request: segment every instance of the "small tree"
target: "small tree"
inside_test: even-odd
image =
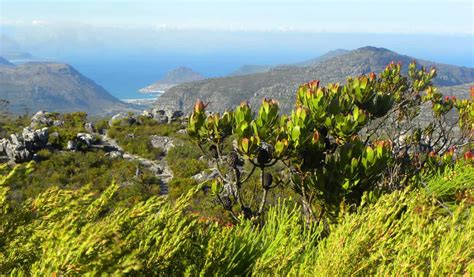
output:
[[[359,204],[364,193],[379,188],[384,175],[392,178],[383,188],[400,187],[434,163],[432,150],[443,158],[436,160],[436,167],[450,160],[444,156],[446,145],[466,141],[466,134],[472,135],[472,101],[451,99],[443,99],[430,81],[437,75],[435,69],[418,69],[415,62],[409,65],[408,77],[401,75],[401,65],[391,62],[379,76],[373,73],[355,78],[349,78],[344,86],[337,83],[322,87],[317,80],[304,84],[297,90],[295,107],[290,116],[280,115],[277,101],[269,99],[264,99],[256,115],[244,101],[233,111],[206,115],[206,106],[198,99],[189,120],[188,132],[206,156],[214,161],[219,177],[214,180],[212,190],[221,204],[237,221],[239,211],[234,211],[234,202],[246,219],[264,214],[268,191],[280,185],[292,187],[293,191],[299,195],[307,221],[336,218],[341,207]],[[444,129],[446,115],[455,106],[460,113],[459,122],[463,131],[459,140],[453,141],[451,129]],[[435,124],[428,124],[424,127],[414,127],[414,121],[418,115],[422,104],[431,101]],[[243,187],[252,175],[260,170],[260,192],[254,191],[244,199]],[[268,172],[268,168],[281,163],[287,169],[273,175]],[[420,147],[421,139],[420,132],[431,138],[427,147]],[[234,139],[233,149],[225,151],[225,140]],[[419,163],[420,156],[424,157],[423,163],[412,167],[413,163]],[[400,143],[403,136],[407,139]]]

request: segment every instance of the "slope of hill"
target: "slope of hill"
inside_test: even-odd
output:
[[[0,56],[0,66],[15,66],[11,63],[6,59]]]
[[[459,85],[454,86],[450,86],[440,87],[439,90],[443,95],[450,96],[454,96],[460,99],[469,99],[471,96],[471,87],[474,87],[474,82],[470,83],[467,83]]]
[[[43,110],[63,112],[78,111],[84,111],[90,114],[104,114],[126,109],[128,106],[111,95],[103,88],[91,80],[85,77],[69,65],[54,63],[28,63],[11,67],[5,66],[0,67],[0,98],[10,101],[9,111],[16,113],[21,113],[27,110],[34,112],[38,110]]]
[[[258,73],[263,73],[267,72],[272,69],[276,69],[287,66],[295,66],[304,67],[313,66],[328,59],[342,55],[351,51],[343,49],[337,49],[328,52],[316,58],[296,63],[284,65],[271,66],[269,65],[244,65],[240,67],[228,76],[241,76]]]
[[[179,67],[172,70],[167,73],[165,77],[156,82],[151,85],[146,87],[139,90],[139,92],[144,93],[154,93],[166,91],[168,89],[179,84],[195,81],[202,80],[206,78],[199,73],[194,71],[190,68],[186,67]]]
[[[251,74],[268,72],[268,71],[274,67],[267,65],[244,65],[240,67],[233,72],[228,75],[231,76],[242,76]]]
[[[390,61],[402,62],[406,70],[407,66],[414,58],[396,53],[383,48],[369,47],[363,47],[318,63],[309,67],[287,66],[281,66],[264,73],[210,79],[179,85],[170,89],[159,98],[156,104],[158,108],[165,108],[178,109],[189,112],[197,98],[209,103],[209,110],[220,111],[233,108],[243,100],[249,100],[250,104],[255,107],[265,96],[279,100],[282,109],[288,111],[294,101],[294,94],[299,84],[318,78],[324,84],[332,82],[343,82],[349,76],[355,76],[372,72],[381,72]],[[418,60],[419,64],[427,66],[436,66],[438,70],[438,76],[434,81],[437,85],[444,86],[457,85],[474,81],[474,69],[436,63],[428,61]]]
[[[336,57],[346,54],[350,52],[350,50],[342,49],[337,49],[328,52],[316,58],[305,61],[298,63],[297,63],[293,65],[305,67],[312,66],[313,66],[319,63],[330,59]]]

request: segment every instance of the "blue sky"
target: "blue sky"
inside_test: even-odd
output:
[[[183,0],[163,1],[141,0],[132,1],[120,0],[103,0],[99,1],[83,0],[0,0],[1,25],[19,25],[38,24],[75,25],[85,24],[100,27],[114,27],[129,28],[133,27],[167,29],[192,29],[242,31],[269,31],[338,32],[388,33],[473,34],[473,5],[471,0],[400,0],[394,1],[372,0],[349,1],[333,0],[308,1],[296,0],[291,1],[273,0],[232,0],[228,1],[218,0]]]
[[[137,89],[151,83],[176,66],[189,66],[207,76],[222,76],[245,64],[286,64],[314,58],[328,51],[340,48],[349,50],[369,45],[388,48],[399,53],[425,60],[474,67],[473,20],[473,0],[344,0],[285,1],[281,0],[180,0],[163,1],[155,0],[0,0],[0,52],[17,50],[26,51],[39,58],[69,63],[116,95],[122,97],[135,97]]]
[[[6,48],[5,37],[24,50],[36,56],[60,60],[91,58],[107,58],[161,55],[197,55],[214,56],[222,54],[243,56],[241,63],[286,63],[312,58],[337,48],[352,49],[369,45],[387,48],[414,57],[459,65],[474,66],[473,5],[472,0],[344,0],[287,0],[177,0],[167,1],[153,0],[0,0],[0,36],[0,48]]]

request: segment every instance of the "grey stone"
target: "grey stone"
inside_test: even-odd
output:
[[[17,145],[23,142],[16,134],[11,134],[10,137],[10,139],[12,143],[13,144]]]
[[[9,142],[8,140],[4,138],[5,139],[1,139],[0,142],[0,153],[4,153]]]
[[[119,151],[112,151],[106,154],[107,155],[111,158],[113,159],[122,158],[123,156],[123,154]]]
[[[151,118],[149,119],[153,118],[153,115],[151,111],[149,110],[144,110],[141,115],[147,118]]]
[[[91,133],[95,133],[96,131],[95,127],[92,122],[88,122],[86,123],[85,123],[84,127],[87,132]]]
[[[53,122],[53,120],[49,117],[53,114],[45,111],[38,111],[31,119],[31,123],[30,125],[31,127],[35,127],[41,125],[52,126]]]
[[[65,123],[64,121],[60,120],[54,120],[52,125],[56,127],[63,127]]]
[[[170,148],[174,147],[174,143],[173,139],[169,137],[163,136],[152,135],[151,137],[150,135],[150,142],[153,148],[159,148],[165,151],[166,153]]]
[[[25,162],[31,160],[35,151],[43,148],[47,145],[49,137],[48,134],[48,128],[46,127],[39,129],[35,130],[30,127],[25,127],[20,134],[11,134],[9,139],[2,139],[0,142],[0,151],[6,154],[10,160],[18,163]]]
[[[201,183],[203,182],[212,180],[218,177],[219,174],[218,173],[217,169],[213,169],[210,173],[209,171],[208,173],[204,171],[197,174],[193,176],[192,177],[192,178]]]
[[[178,110],[166,110],[166,113],[169,119],[169,122],[172,122],[177,121],[183,117],[184,113],[182,111]]]
[[[78,133],[76,136],[77,141],[81,143],[88,148],[90,148],[91,147],[94,140],[94,138],[91,134],[85,133]],[[77,146],[77,143],[76,144]]]
[[[109,121],[109,126],[120,125],[131,125],[135,123],[136,123],[136,119],[132,116],[127,113],[123,112],[122,112],[113,116]]]
[[[72,150],[76,150],[76,146],[75,141],[71,140],[70,139],[67,143],[66,149],[72,151]]]
[[[40,149],[45,147],[48,142],[48,129],[47,127],[41,128],[43,129],[34,130],[30,127],[27,127],[23,129],[22,134],[23,141],[30,147],[27,148],[36,149]]]

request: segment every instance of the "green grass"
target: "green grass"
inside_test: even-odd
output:
[[[473,274],[474,225],[471,181],[473,176],[473,166],[459,166],[452,171],[427,181],[427,187],[438,187],[441,179],[450,175],[456,186],[442,197],[451,196],[461,189],[467,197],[455,199],[451,211],[439,203],[440,199],[423,189],[408,189],[384,195],[374,204],[362,205],[356,212],[343,214],[337,223],[327,226],[322,223],[305,224],[301,216],[300,207],[283,201],[270,209],[262,226],[248,219],[235,226],[217,223],[211,219],[197,216],[188,212],[193,195],[200,192],[199,188],[192,189],[188,195],[171,203],[164,197],[151,197],[132,206],[118,205],[114,197],[124,188],[113,183],[98,196],[92,193],[94,185],[84,186],[79,189],[51,187],[12,210],[8,199],[13,194],[11,181],[36,169],[23,165],[10,172],[4,172],[0,182],[0,272],[5,274],[58,275],[108,274],[113,275],[215,275],[219,276],[248,275],[262,276],[272,275],[311,276],[462,275],[469,276]]]

